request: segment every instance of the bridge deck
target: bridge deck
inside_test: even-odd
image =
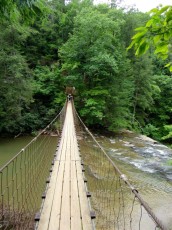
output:
[[[83,229],[88,230],[93,229],[93,228],[90,216],[90,212],[85,186],[83,179],[81,161],[78,148],[74,125],[73,115],[72,110],[72,106],[70,102],[68,102],[65,120],[60,143],[59,147],[57,151],[57,156],[55,161],[53,170],[50,181],[42,211],[38,227],[38,230],[58,230],[56,229],[65,230],[79,230]]]

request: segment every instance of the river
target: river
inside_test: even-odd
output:
[[[158,217],[163,221],[169,229],[172,229],[172,213],[171,209],[172,199],[172,167],[169,163],[172,158],[172,150],[165,146],[159,143],[155,143],[150,140],[144,140],[142,136],[131,134],[122,134],[114,137],[109,137],[98,135],[96,137],[99,143],[104,147],[106,151],[118,166],[123,173],[126,174],[132,183],[139,191],[142,196],[145,200],[150,206]],[[33,138],[26,135],[26,137],[19,137],[15,139],[9,138],[4,139],[0,139],[0,168],[8,161],[22,148]]]
[[[130,134],[125,134],[119,135],[115,137],[108,138],[104,136],[100,136],[98,140],[108,153],[124,174],[126,174],[132,184],[137,188],[139,192],[152,209],[156,215],[165,225],[168,229],[172,229],[172,188],[172,165],[170,165],[170,161],[172,158],[172,150],[166,146],[160,143],[154,141],[141,135]]]
[[[34,138],[30,136],[20,136],[22,137],[14,138],[0,138],[0,168],[6,163],[15,155],[25,146]]]

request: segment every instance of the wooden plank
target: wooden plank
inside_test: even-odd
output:
[[[79,152],[77,140],[75,131],[75,127],[73,123],[73,125],[72,136],[71,134],[72,138],[73,148],[71,160],[81,160],[80,155],[79,157]]]
[[[64,145],[64,138],[61,138],[60,144],[58,149],[57,154],[56,160],[60,160],[61,159],[61,155]]]
[[[81,222],[81,215],[80,204],[78,188],[78,184],[76,172],[76,162],[74,161],[72,162],[71,163],[71,195],[71,230],[80,230],[82,229]]]
[[[76,161],[77,171],[78,182],[79,194],[80,203],[82,220],[82,224],[83,230],[89,230],[93,229],[93,228],[90,215],[90,211],[87,197],[86,196],[86,192],[84,183],[83,178],[81,166],[80,162]]]
[[[55,193],[52,207],[50,219],[49,224],[49,230],[55,230],[59,229],[60,220],[61,216],[61,211],[62,193],[63,184],[64,170],[65,164],[64,162],[60,162],[59,170],[58,174],[57,181],[55,189]]]
[[[68,132],[66,136],[67,136],[67,147],[66,151],[65,160],[75,160],[74,154],[75,144],[75,140],[73,139],[74,131],[74,123],[73,119],[72,108],[71,104],[69,104],[68,109],[68,115],[66,116],[68,129]],[[64,161],[64,158],[63,159]]]
[[[66,158],[66,151],[68,138],[67,138],[69,135],[69,131],[70,119],[69,115],[70,117],[70,109],[69,111],[70,104],[68,104],[66,111],[66,116],[63,129],[62,133],[62,137],[61,142],[63,143],[62,148],[60,154],[58,154],[57,160],[62,160],[63,162]]]
[[[75,161],[75,143],[73,135],[73,131],[71,134],[71,161]]]
[[[64,139],[63,148],[61,152],[61,155],[59,160],[61,161],[65,161],[66,159],[66,155],[67,143],[67,139],[65,134],[64,138],[65,137]]]
[[[65,131],[63,136],[64,140],[64,144],[65,148],[63,150],[61,154],[61,156],[60,160],[61,160],[65,161],[66,159],[67,156],[68,158],[68,153],[69,149],[68,151],[70,145],[69,140],[70,142],[70,122],[69,111],[70,113],[69,109],[69,105],[68,104],[66,118],[65,122],[66,126]]]
[[[60,229],[65,230],[70,229],[70,209],[71,211],[70,203],[71,205],[70,196],[70,162],[68,161],[66,161],[65,164],[64,179],[62,195],[62,201],[61,212]]]
[[[59,167],[59,162],[55,162],[55,163],[52,174],[50,181],[49,187],[47,192],[46,197],[43,208],[41,215],[41,217],[39,223],[38,230],[47,230],[48,228],[50,215],[53,202],[54,192],[55,184],[56,186],[57,175]]]
[[[66,120],[65,120],[63,129],[61,139],[59,148],[57,154],[57,160],[60,160],[61,158],[62,152],[64,148],[64,147],[66,144],[65,138],[65,134],[67,130],[67,125]]]
[[[75,130],[71,103],[68,103],[65,120],[60,143],[57,155],[57,159],[55,162],[54,168],[51,179],[50,186],[48,190],[46,199],[44,205],[39,225],[37,230],[58,230],[56,229],[65,230],[89,230],[93,228],[90,215],[90,211],[88,201],[86,194],[83,178],[81,166],[81,159],[80,159]]]
[[[80,160],[81,161],[80,153],[79,152],[78,145],[77,141],[76,134],[74,136],[75,150],[75,160],[79,161]]]
[[[67,142],[65,156],[65,160],[67,161],[71,161],[71,126],[68,126],[68,134],[66,138]]]

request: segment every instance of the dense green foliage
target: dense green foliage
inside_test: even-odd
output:
[[[140,55],[144,53],[145,53],[152,45],[155,49],[154,53],[158,55],[160,58],[165,59],[169,59],[169,63],[165,67],[170,67],[170,71],[172,71],[171,52],[171,46],[172,26],[171,28],[172,22],[172,6],[164,6],[166,7],[161,7],[152,9],[150,12],[150,18],[146,23],[144,26],[136,28],[137,33],[132,37],[133,40],[128,49],[130,49],[133,45],[136,51],[136,55]]]
[[[27,22],[31,23],[38,15],[40,16],[44,14],[43,12],[47,12],[48,8],[45,3],[47,2],[44,0],[1,0],[0,5],[0,17],[2,21],[6,21],[6,20],[10,21],[14,21],[17,22],[17,21],[20,17],[20,21]]]
[[[0,120],[0,135],[9,134],[30,133],[45,126],[62,107],[65,101],[65,86],[76,86],[75,102],[78,112],[89,127],[103,128],[114,131],[124,128],[139,131],[158,139],[168,139],[172,138],[171,118],[172,108],[170,102],[172,98],[172,81],[163,61],[156,57],[152,50],[141,57],[135,57],[134,49],[126,50],[130,43],[136,27],[142,27],[149,17],[148,15],[134,10],[126,11],[119,8],[103,5],[94,6],[90,0],[81,1],[75,0],[66,6],[63,1],[49,1],[46,8],[47,16],[41,17],[36,13],[30,26],[23,22],[22,12],[13,21],[4,17],[0,24]],[[17,5],[13,6],[19,11]]]

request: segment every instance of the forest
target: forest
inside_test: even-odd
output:
[[[103,129],[115,132],[123,129],[127,129],[147,135],[157,140],[170,142],[172,137],[172,83],[171,72],[166,66],[167,60],[156,55],[155,47],[151,46],[147,53],[136,57],[134,47],[127,49],[130,45],[135,32],[135,28],[142,28],[149,19],[149,14],[140,12],[133,8],[120,8],[116,2],[111,2],[111,5],[101,4],[95,6],[91,0],[74,0],[67,4],[63,1],[52,0],[45,3],[41,2],[30,10],[26,6],[22,8],[16,4],[14,8],[10,5],[1,7],[0,12],[1,17],[0,28],[0,130],[1,136],[33,133],[38,130],[43,128],[62,108],[66,98],[65,91],[66,86],[73,86],[77,89],[74,98],[76,108],[83,120],[90,128]]]

